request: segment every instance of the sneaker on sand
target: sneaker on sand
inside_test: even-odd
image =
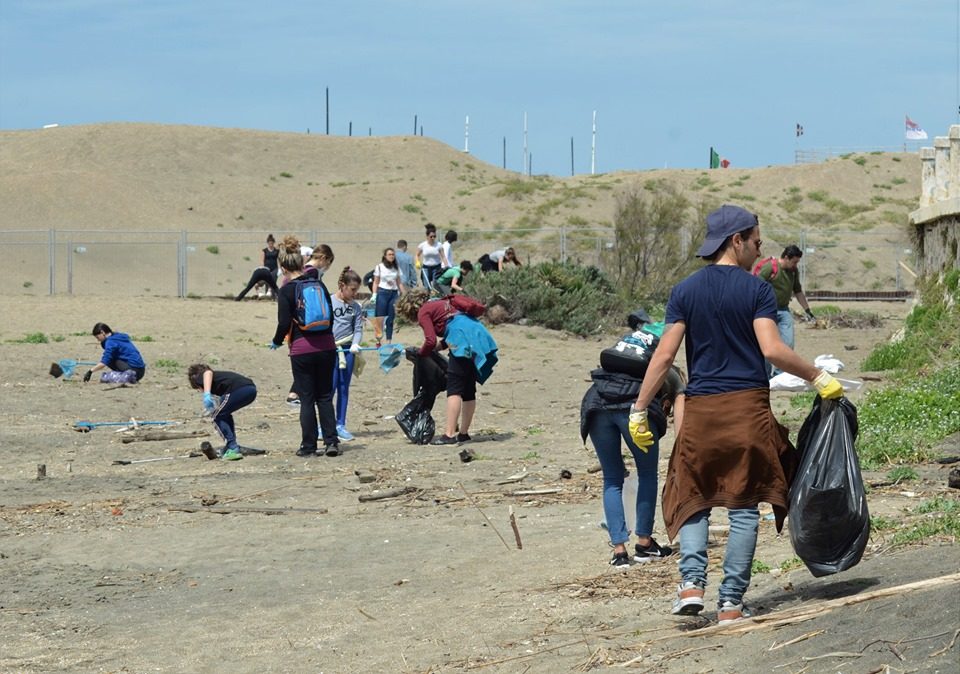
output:
[[[354,437],[343,425],[338,425],[336,428],[338,438],[342,441],[350,441],[354,439]]]
[[[458,444],[458,440],[454,437],[449,436],[445,435],[442,435],[432,440],[431,445],[454,445]]]
[[[243,459],[243,455],[240,451],[238,447],[226,449],[221,456],[221,459],[227,461],[234,461]]]
[[[296,451],[296,456],[303,458],[313,457],[317,456],[317,448],[301,447]]]
[[[618,569],[625,569],[629,568],[630,564],[629,554],[625,551],[620,553],[615,553],[609,563],[612,566]]]
[[[694,582],[688,581],[680,584],[677,590],[677,596],[673,604],[672,613],[675,615],[697,615],[704,609],[704,586]]]
[[[664,558],[670,556],[673,552],[672,548],[665,546],[661,546],[651,537],[651,541],[649,545],[645,546],[640,545],[639,543],[635,545],[635,552],[634,561],[642,563],[655,559]]]
[[[472,439],[470,435],[466,433],[458,433],[456,437],[457,442],[461,443],[468,442]]]
[[[331,457],[335,457],[341,455],[341,450],[338,443],[333,443],[325,445],[323,452],[326,456]],[[318,450],[318,456],[320,453]]]
[[[753,617],[749,610],[742,602],[737,603],[727,600],[718,603],[718,623],[722,625],[732,623],[743,619]]]
[[[291,406],[298,407],[301,405],[301,401],[300,401],[299,397],[295,397],[291,398],[289,396],[286,400],[287,404]]]

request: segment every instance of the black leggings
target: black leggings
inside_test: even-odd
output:
[[[317,449],[318,439],[322,438],[324,445],[338,444],[336,424],[336,416],[333,404],[333,371],[337,361],[337,351],[323,351],[290,357],[295,387],[300,399],[301,449]],[[318,415],[320,428],[318,433]]]
[[[117,359],[109,364],[109,368],[114,371],[123,372],[130,370],[132,370],[136,375],[137,382],[141,380],[145,374],[145,367],[132,367],[125,361],[121,359]]]
[[[248,283],[244,290],[235,299],[240,300],[256,285],[261,282],[267,283],[273,294],[274,299],[278,296],[279,292],[276,282],[276,277],[275,273],[264,267],[259,267],[254,270]]]

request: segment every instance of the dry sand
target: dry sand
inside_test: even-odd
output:
[[[677,574],[675,559],[612,572],[601,517],[601,475],[588,473],[596,458],[578,440],[578,409],[590,370],[610,336],[585,340],[526,326],[495,327],[503,359],[480,397],[473,447],[479,460],[461,465],[454,449],[411,446],[391,418],[411,395],[408,362],[386,375],[372,368],[354,383],[349,424],[357,437],[339,458],[298,459],[296,414],[282,402],[291,381],[287,356],[264,348],[275,320],[272,302],[158,299],[0,297],[4,401],[0,415],[0,571],[0,670],[14,672],[418,672],[465,671],[540,672],[603,670],[632,659],[645,672],[802,672],[957,671],[960,606],[956,582],[824,612],[804,622],[737,635],[688,633],[716,618],[709,606],[701,620],[675,619],[668,612]],[[187,455],[204,438],[124,444],[110,427],[81,435],[70,428],[75,421],[178,420],[184,429],[211,430],[198,416],[199,397],[187,387],[183,369],[196,360],[248,374],[259,384],[259,399],[237,415],[241,443],[268,449],[268,455],[231,463],[195,458],[119,466],[112,460]],[[862,564],[838,577],[813,579],[805,569],[757,574],[747,598],[761,616],[958,572],[960,557],[955,543],[891,550],[888,539],[876,535]],[[96,359],[98,348],[88,331],[97,320],[136,336],[150,367],[144,382],[131,389],[53,379],[45,372],[59,358]],[[798,350],[806,357],[833,352],[848,365],[845,375],[856,379],[869,348],[895,331],[909,308],[901,303],[852,306],[881,313],[879,329],[798,329]],[[945,469],[931,464],[909,488],[883,487],[870,491],[871,512],[895,518],[945,488]],[[763,521],[757,558],[772,568],[793,557],[788,537],[776,537],[771,522]],[[205,497],[236,508],[300,508],[304,512],[215,514],[172,511],[171,506],[200,504]],[[779,393],[773,401],[795,433],[804,413],[789,406],[791,394]],[[402,498],[362,503],[358,496],[400,486],[417,489]],[[713,548],[708,602],[717,596],[719,547]],[[35,331],[64,337],[46,344],[12,343]],[[517,551],[507,518],[512,505],[524,547]],[[407,325],[396,336],[404,344],[417,343],[419,332]],[[560,489],[545,496],[511,496],[516,489]],[[361,485],[356,470],[373,472],[377,482]],[[665,467],[673,434],[663,440],[661,468]],[[523,471],[528,476],[514,485],[496,483]],[[37,464],[46,464],[48,478],[36,480]]]

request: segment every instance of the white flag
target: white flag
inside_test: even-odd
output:
[[[920,126],[920,125],[910,119],[907,115],[905,118],[905,139],[910,140],[923,140],[928,138],[927,134]]]

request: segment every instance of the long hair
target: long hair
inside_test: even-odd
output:
[[[396,256],[391,262],[387,258],[387,252],[395,252],[394,248],[388,247],[384,249],[381,260],[381,264],[385,267],[393,269],[397,269],[398,268],[396,260]]]

